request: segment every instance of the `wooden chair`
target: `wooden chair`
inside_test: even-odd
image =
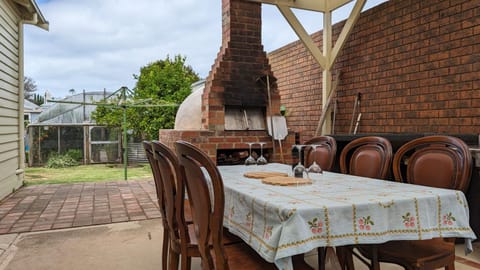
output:
[[[427,136],[410,141],[399,148],[393,159],[393,173],[396,181],[442,188],[454,189],[466,192],[470,179],[472,167],[472,158],[467,145],[460,139],[448,136]],[[422,270],[444,268],[448,270],[454,270],[455,252],[454,239],[436,238],[428,240],[392,241],[376,246],[378,261],[397,264],[409,270],[418,269]],[[371,259],[374,254],[368,249],[363,249],[362,254]]]
[[[369,136],[356,139],[347,144],[342,151],[340,157],[340,169],[342,173],[366,177],[381,179],[386,179],[389,174],[389,171],[392,160],[393,154],[391,143],[385,138],[376,136]],[[347,246],[343,247],[337,247],[337,253],[342,269],[354,269],[353,262],[353,250],[356,246]]]
[[[366,177],[381,179],[385,179],[388,175],[393,155],[391,143],[386,138],[375,136],[369,136],[367,137],[363,137],[353,140],[344,147],[341,153],[339,161],[340,165],[340,169],[342,173]]]
[[[310,145],[314,144],[318,145],[315,150],[315,154],[311,147],[306,148],[305,155],[305,167],[308,168],[312,164],[314,159],[319,166],[325,171],[330,171],[334,168],[336,154],[337,150],[337,146],[336,142],[334,138],[329,136],[319,136],[312,138],[304,143],[304,145]]]
[[[191,257],[200,257],[198,242],[194,230],[190,206],[185,199],[185,183],[183,179],[183,175],[180,171],[180,167],[178,159],[173,151],[163,143],[156,141],[152,142],[153,155],[159,169],[162,181],[165,216],[168,234],[169,244],[169,269],[178,269],[179,257],[181,269],[191,269]],[[226,233],[224,240],[226,245],[241,242],[241,239]]]
[[[207,270],[218,269],[216,270],[231,269],[277,269],[274,265],[265,261],[254,251],[244,243],[233,245],[223,245],[223,238],[224,191],[222,178],[217,168],[211,159],[199,149],[190,143],[182,141],[175,142],[176,152],[183,169],[182,170],[191,205],[193,221],[198,242],[198,246],[202,261],[202,269]],[[209,176],[209,180],[206,179],[202,167]],[[211,240],[211,248],[209,244]]]
[[[153,174],[156,192],[158,202],[161,215],[163,231],[162,257],[162,270],[167,270],[168,254],[168,249],[169,237],[166,220],[165,207],[163,197],[163,186],[162,182],[159,168],[157,163],[154,158],[151,142],[147,141],[143,141],[143,146]]]
[[[336,141],[333,137],[327,136],[318,136],[310,139],[305,142],[304,141],[304,145],[318,145],[315,150],[311,147],[306,147],[304,154],[304,165],[307,169],[314,161],[314,159],[323,171],[332,171],[334,167],[337,149]],[[317,250],[318,256],[318,261],[319,267],[321,270],[324,266],[326,252],[326,248],[320,246]],[[300,258],[296,256],[298,261]]]
[[[178,185],[180,175],[178,160],[173,152],[165,145],[155,140],[152,144],[154,159],[158,165],[161,176],[163,192],[166,224],[169,241],[169,269],[178,269],[179,259],[181,254],[181,269],[191,269],[191,257],[199,257],[198,249],[194,241],[195,239],[190,237],[189,229],[184,214],[184,204],[185,196],[182,187]]]

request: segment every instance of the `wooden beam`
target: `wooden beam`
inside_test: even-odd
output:
[[[314,136],[316,136],[320,135],[320,130],[323,126],[324,123],[327,118],[328,113],[327,112],[330,108],[332,104],[332,99],[334,103],[336,100],[336,90],[340,80],[341,72],[340,70],[336,75],[336,78],[333,85],[332,84],[332,89],[328,98],[322,109],[321,117],[318,123]],[[322,135],[326,133],[322,131]]]
[[[261,3],[275,5],[279,5],[286,6],[292,8],[308,10],[322,12],[330,12],[354,0],[246,0],[248,1]]]
[[[327,62],[326,69],[330,69],[332,65],[331,64],[333,61],[330,60],[333,46],[331,45],[333,44],[332,37],[333,30],[332,29],[332,13],[330,12],[325,12],[323,18],[323,32],[322,30],[323,36],[323,56],[326,58]]]
[[[327,61],[326,67],[324,69],[322,73],[322,111],[329,115],[331,111],[328,106],[328,97],[330,96],[332,89],[332,76],[331,69],[333,61],[331,61],[331,54],[333,41],[332,38],[332,13],[328,11],[324,13],[323,32],[323,55]],[[322,134],[326,134],[328,130],[332,130],[331,129],[332,122],[329,116],[323,124],[322,129]]]
[[[274,5],[278,6],[282,6],[292,8],[308,10],[314,11],[323,12],[327,11],[327,0],[246,0],[248,1]]]
[[[300,39],[322,68],[322,119],[317,127],[316,134],[319,132],[320,126],[322,129],[322,134],[326,134],[328,130],[331,130],[331,120],[327,116],[330,110],[329,105],[332,89],[332,74],[331,69],[334,63],[350,34],[367,0],[356,0],[355,4],[334,46],[332,39],[332,11],[354,0],[246,0],[248,1],[275,5],[290,25]],[[323,34],[323,51],[315,44],[312,38],[306,31],[295,15],[291,10],[291,8],[303,9],[321,12],[324,13]]]
[[[327,6],[327,10],[329,11],[332,11],[354,0],[330,0],[326,2]]]
[[[314,42],[312,38],[306,31],[295,15],[288,6],[278,5],[277,6],[281,13],[286,19],[287,21],[303,43],[311,53],[316,60],[318,62],[322,69],[325,69],[327,65],[327,60],[322,54],[322,52]]]
[[[333,49],[329,61],[328,66],[332,66],[336,59],[339,53],[343,47],[351,32],[355,24],[358,19],[363,8],[366,2],[366,0],[356,0],[356,2],[353,8],[351,13],[346,21]]]

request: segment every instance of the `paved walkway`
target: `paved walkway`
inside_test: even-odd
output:
[[[157,218],[161,218],[155,192],[154,182],[145,180],[129,180],[123,181],[96,183],[56,184],[28,186],[21,189],[0,202],[0,234],[36,231],[112,223]]]

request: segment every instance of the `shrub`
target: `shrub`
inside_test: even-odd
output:
[[[81,150],[79,149],[70,149],[66,151],[64,155],[68,155],[69,156],[76,161],[81,161],[83,159],[83,155]]]
[[[78,165],[78,162],[70,156],[66,154],[62,155],[51,155],[48,160],[46,166],[48,168],[61,168],[70,167]]]

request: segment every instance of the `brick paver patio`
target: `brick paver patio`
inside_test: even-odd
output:
[[[156,197],[154,181],[131,180],[123,181],[93,183],[57,184],[28,186],[21,189],[0,202],[0,234],[37,231],[112,223],[146,219],[159,218],[160,214]]]

